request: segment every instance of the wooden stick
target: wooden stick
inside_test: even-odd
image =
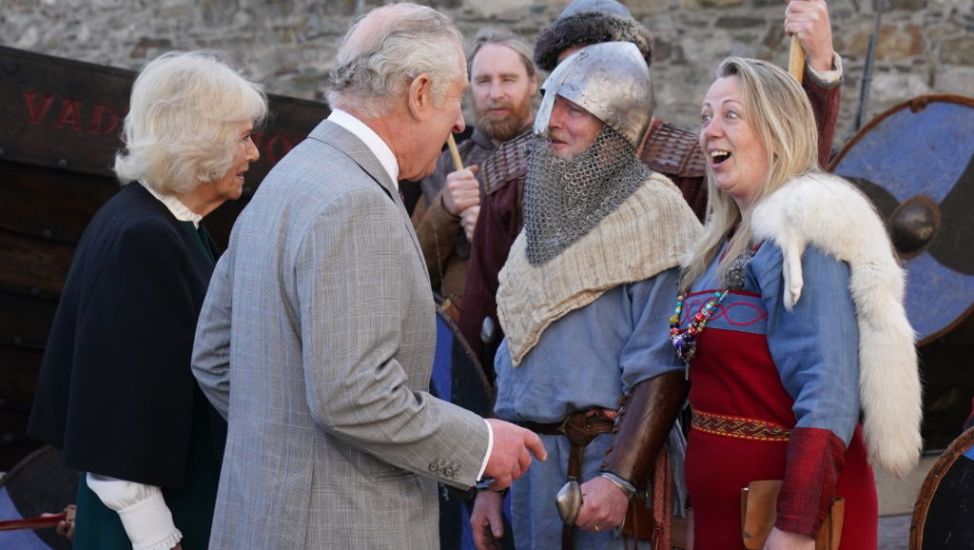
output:
[[[800,85],[802,83],[805,63],[805,54],[798,40],[797,36],[792,35],[790,43],[788,71]]]
[[[40,516],[32,518],[19,519],[15,520],[0,521],[0,531],[16,530],[21,529],[33,529],[55,527],[65,518],[65,513],[49,516]]]
[[[447,143],[453,162],[456,171],[463,170],[463,163],[458,150],[456,142],[452,133],[448,135]]]

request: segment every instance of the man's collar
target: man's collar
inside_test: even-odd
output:
[[[351,114],[339,109],[333,109],[327,120],[347,130],[361,140],[376,157],[390,177],[398,189],[399,166],[394,154],[386,142],[373,130],[363,122]]]
[[[483,148],[490,149],[494,148],[499,144],[482,131],[480,127],[475,127],[471,135],[470,139]]]

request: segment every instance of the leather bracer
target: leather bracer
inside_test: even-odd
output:
[[[658,376],[637,384],[623,401],[613,431],[613,438],[601,466],[602,471],[610,472],[628,481],[640,492],[646,489],[657,456],[662,448],[687,396],[689,385],[682,370]]]

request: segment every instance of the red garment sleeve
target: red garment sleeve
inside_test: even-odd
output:
[[[826,517],[844,461],[846,449],[841,440],[830,430],[818,428],[796,428],[792,431],[787,451],[785,473],[777,503],[777,518],[775,526],[782,530],[809,536],[814,538]]]
[[[819,135],[819,164],[824,169],[828,167],[837,124],[841,99],[841,87],[838,83],[831,87],[822,86],[806,67],[802,82],[802,86],[808,96],[815,117]]]
[[[517,197],[518,191],[517,181],[511,183],[483,197],[472,244],[460,317],[458,325],[461,332],[478,357],[483,357],[484,345],[481,339],[481,328],[485,317],[491,317],[498,328],[496,299],[499,272],[505,263],[512,245],[520,229],[520,216]],[[485,360],[484,369],[493,382],[493,364]]]

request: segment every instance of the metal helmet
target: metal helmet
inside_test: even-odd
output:
[[[561,62],[550,75],[542,87],[544,94],[534,125],[534,133],[546,134],[556,96],[560,96],[578,105],[623,136],[634,148],[638,148],[649,127],[655,105],[650,71],[639,49],[631,42],[605,42],[584,47]]]

